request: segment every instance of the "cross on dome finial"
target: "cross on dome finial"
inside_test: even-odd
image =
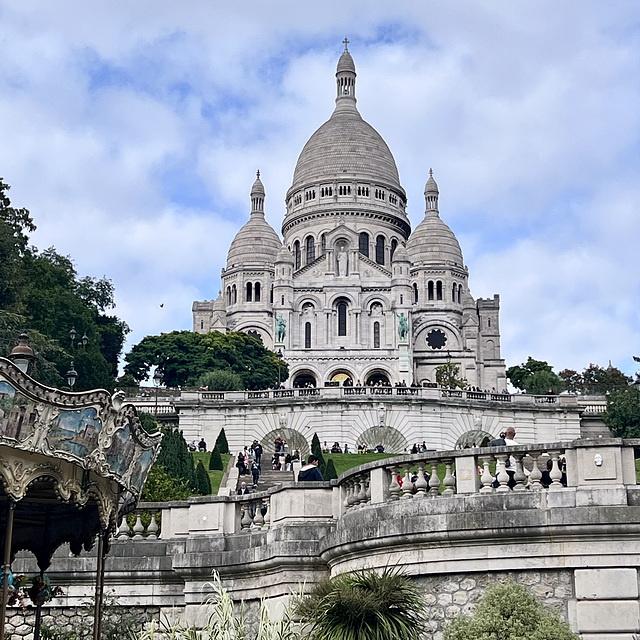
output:
[[[257,180],[258,179],[260,178],[260,170],[257,170],[256,173]]]
[[[348,46],[347,46],[349,43],[350,42],[346,36],[345,39],[342,41],[345,46],[345,51],[348,51]]]
[[[433,170],[431,167],[429,171],[429,176],[432,177],[433,177]]]

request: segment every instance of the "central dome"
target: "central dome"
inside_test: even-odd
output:
[[[378,132],[362,118],[356,107],[355,86],[356,76],[355,65],[351,56],[346,47],[338,63],[336,75],[337,83],[336,107],[330,119],[317,129],[305,145],[298,159],[293,178],[292,190],[308,184],[350,177],[380,182],[402,193],[398,172],[394,158],[388,146]]]

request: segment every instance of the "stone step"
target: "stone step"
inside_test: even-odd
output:
[[[285,482],[294,481],[294,476],[293,471],[278,471],[263,468],[262,472],[261,472],[257,489],[260,491],[264,491],[270,488]],[[246,482],[248,486],[252,486],[252,475],[241,475],[238,480],[238,487],[242,481]]]

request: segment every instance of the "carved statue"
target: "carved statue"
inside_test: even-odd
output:
[[[337,276],[347,276],[347,264],[348,256],[343,246],[342,246],[337,256]]]
[[[276,342],[281,343],[283,342],[286,334],[286,322],[285,318],[281,315],[277,315],[276,322]]]
[[[398,314],[398,335],[401,342],[406,342],[408,337],[408,323],[406,315],[403,313]]]

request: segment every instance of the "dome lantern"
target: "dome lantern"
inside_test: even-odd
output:
[[[343,41],[345,48],[338,62],[336,74],[337,92],[336,102],[337,106],[347,101],[355,105],[356,101],[355,94],[356,72],[354,62],[348,50],[348,45],[349,41],[346,37]]]
[[[424,192],[426,207],[426,211],[433,211],[438,213],[438,201],[439,193],[438,186],[433,177],[433,169],[430,167],[429,173],[429,177],[426,183]]]

